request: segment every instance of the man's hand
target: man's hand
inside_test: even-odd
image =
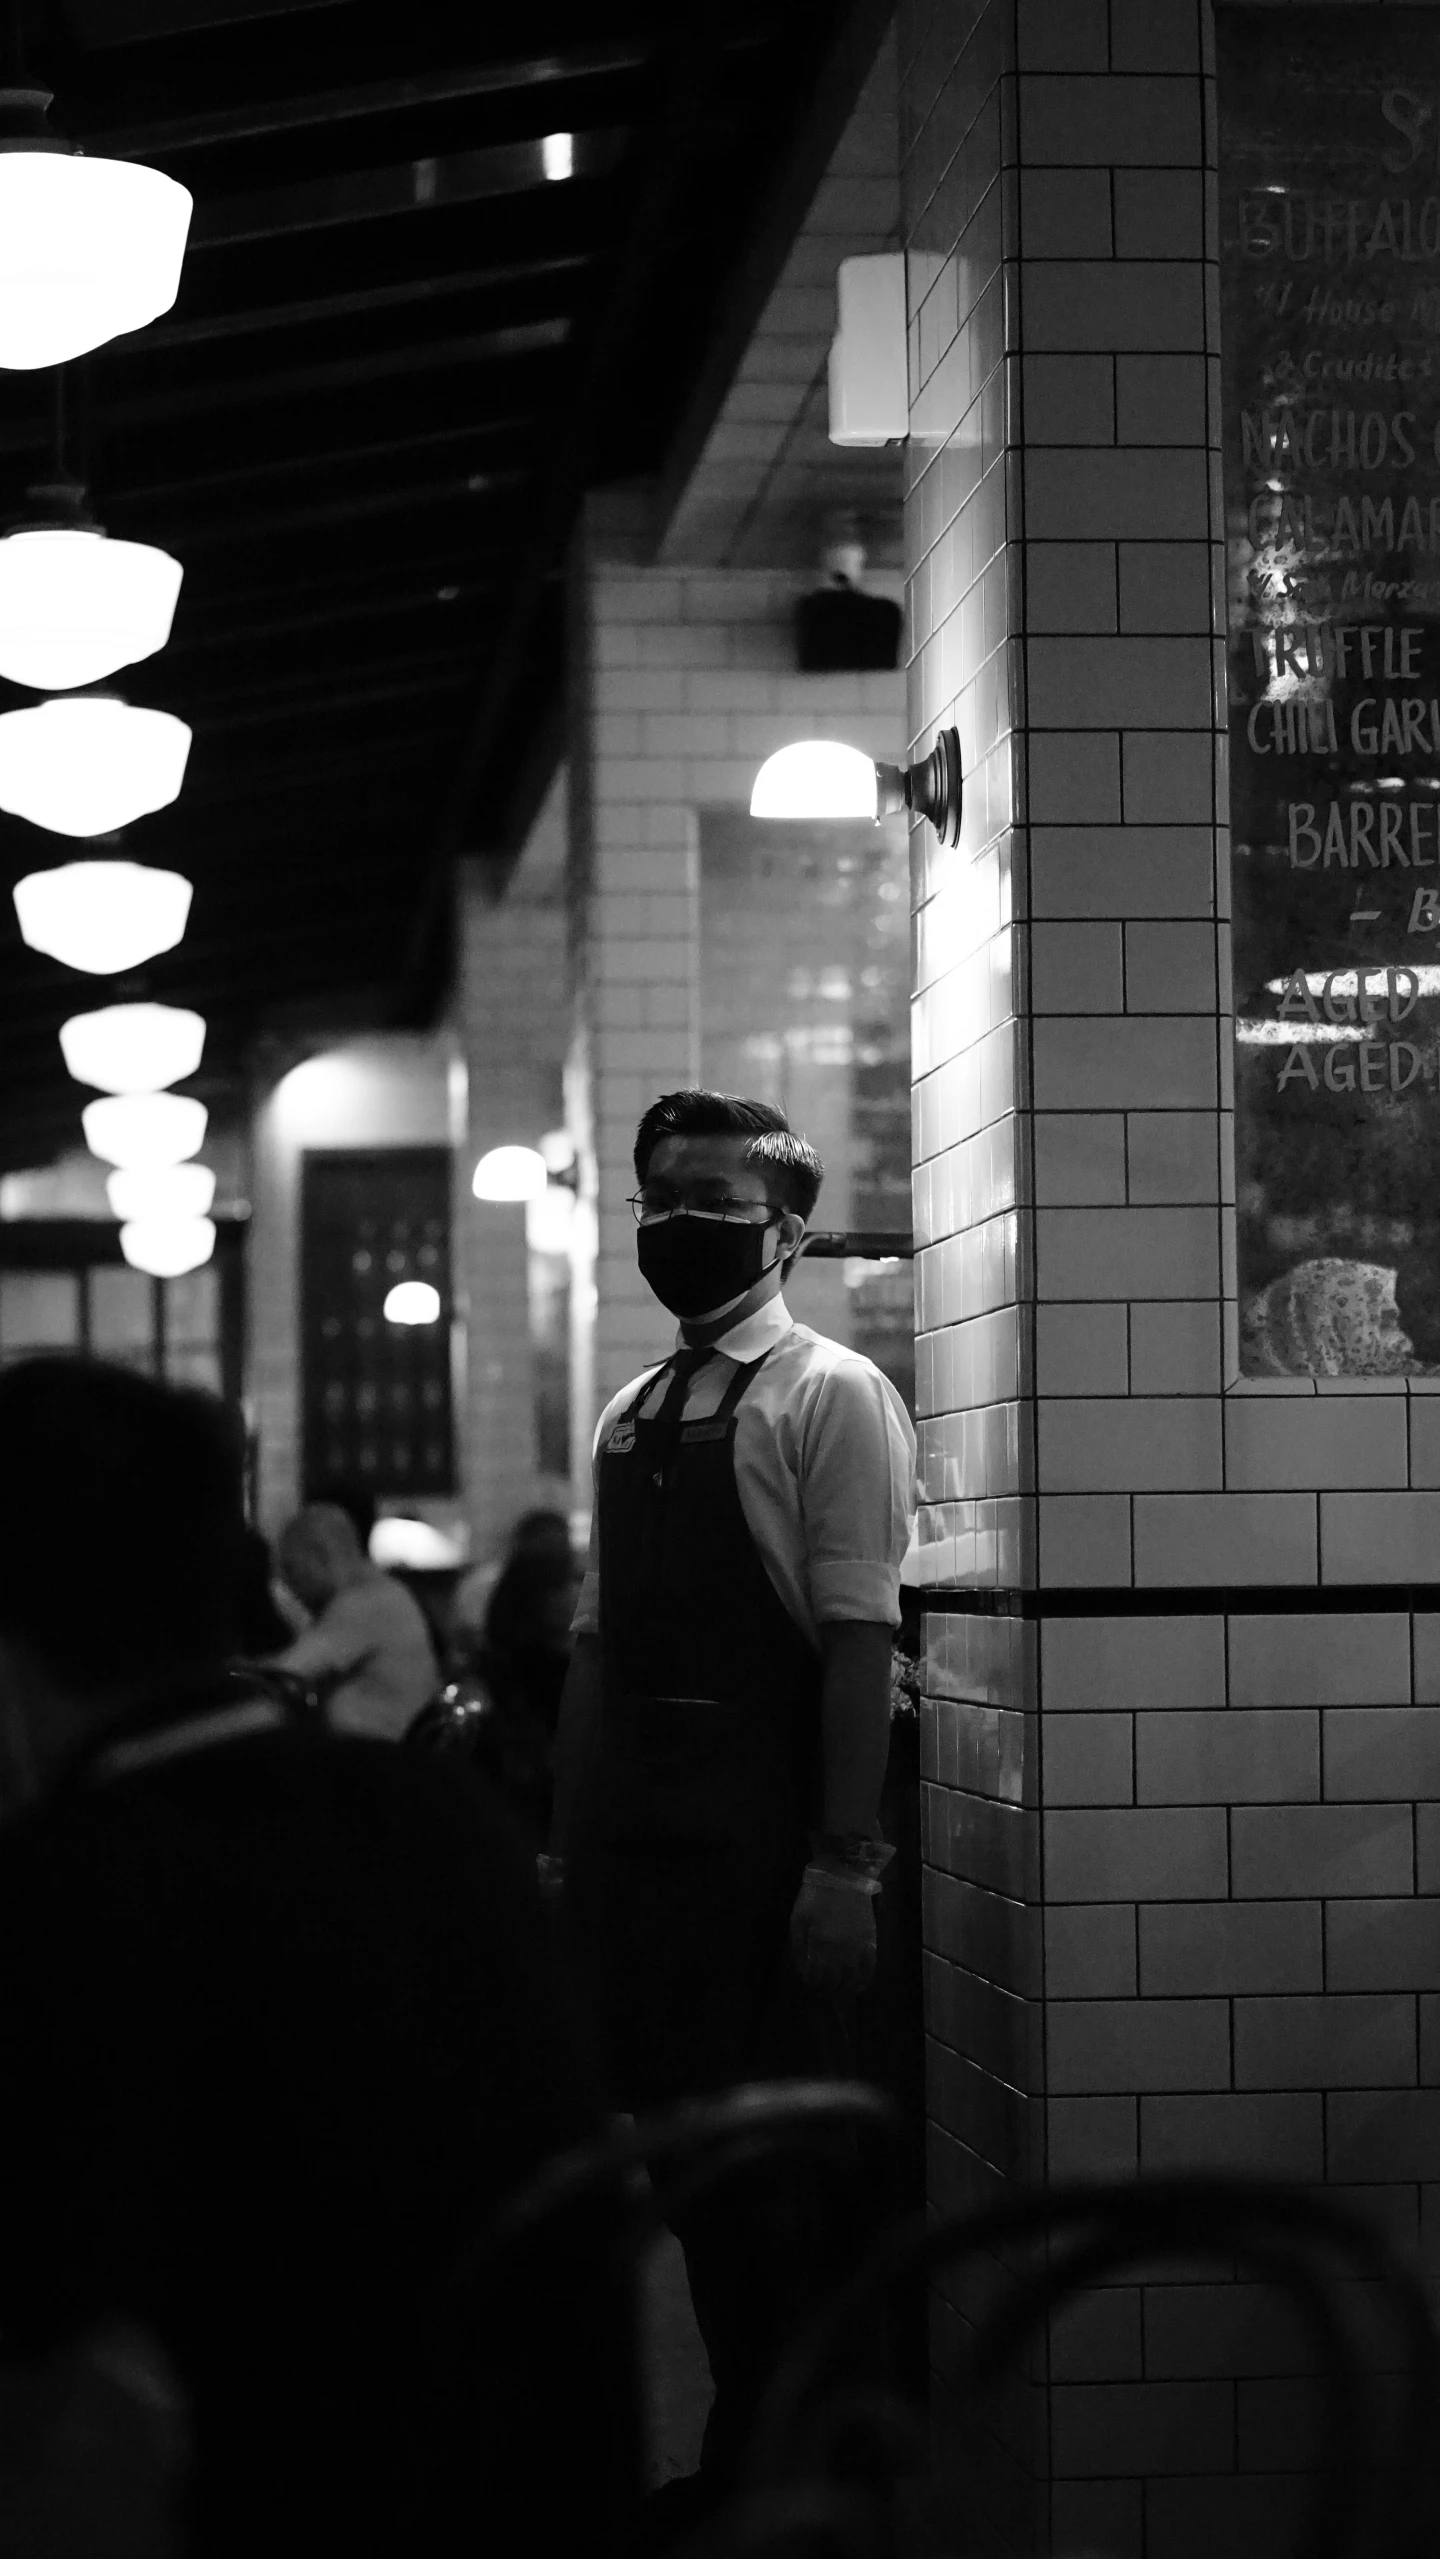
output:
[[[832,1876],[812,1867],[806,1871],[790,1920],[790,1945],[796,1970],[805,1987],[816,1991],[858,1993],[866,1988],[874,1974],[876,1959],[876,1927],[872,1895],[844,1877]]]

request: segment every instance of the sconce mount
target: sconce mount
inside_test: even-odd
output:
[[[925,818],[934,828],[942,844],[958,845],[963,801],[963,781],[958,731],[952,727],[939,731],[932,753],[908,769],[877,763],[877,816],[897,814],[903,809]]]

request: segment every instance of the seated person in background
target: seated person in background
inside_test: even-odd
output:
[[[374,1494],[361,1482],[343,1477],[332,1477],[306,1486],[306,1502],[327,1504],[345,1512],[353,1522],[362,1551],[368,1554],[378,1515],[378,1506]]]
[[[581,1578],[564,1517],[547,1511],[527,1514],[512,1535],[510,1556],[493,1584],[480,1628],[452,1620],[448,1648],[453,1681],[411,1726],[407,1737],[416,1747],[460,1753],[484,1772],[511,1809],[532,1850],[539,1854],[548,1841],[553,1803],[553,1759],[560,1698],[573,1647],[570,1626]]]
[[[116,2323],[149,2336],[184,2394],[191,2450],[175,2544],[191,2559],[390,2559],[590,2547],[610,2482],[629,2494],[635,2440],[624,2304],[598,2256],[604,2235],[584,2219],[459,2295],[450,2287],[457,2261],[501,2198],[599,2123],[561,2011],[530,1865],[485,1789],[466,1772],[298,1723],[230,1677],[243,1529],[240,1489],[218,1403],[93,1361],[21,1362],[0,1376],[0,1776],[0,1999],[6,2072],[0,2136],[0,2374],[51,2376],[68,2355],[79,2374]],[[9,2439],[0,2442],[0,2536],[5,2520]],[[554,2459],[556,2410],[564,2411],[565,2459]]]
[[[509,1530],[503,1552],[472,1568],[462,1578],[454,1592],[450,1607],[449,1652],[452,1670],[463,1671],[477,1662],[487,1640],[487,1617],[492,1597],[512,1565],[523,1559],[540,1559],[560,1570],[576,1570],[569,1527],[565,1514],[544,1507],[524,1512]]]
[[[332,1729],[397,1741],[439,1684],[439,1671],[425,1615],[411,1593],[364,1554],[353,1518],[336,1504],[312,1503],[303,1508],[283,1531],[277,1548],[283,1579],[312,1614],[312,1623],[271,1661],[275,1668],[311,1682],[321,1693]]]
[[[494,1700],[503,1740],[497,1782],[538,1853],[548,1842],[553,1806],[553,1757],[561,1696],[573,1649],[571,1623],[582,1580],[566,1534],[564,1545],[538,1542],[512,1554],[490,1596],[478,1666]]]

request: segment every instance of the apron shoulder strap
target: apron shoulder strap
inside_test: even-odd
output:
[[[638,1415],[641,1406],[671,1366],[671,1362],[667,1361],[647,1374],[640,1382],[632,1398],[615,1417],[616,1423],[634,1420]]]

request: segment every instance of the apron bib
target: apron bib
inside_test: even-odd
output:
[[[594,1996],[619,2106],[633,2112],[733,2084],[764,2069],[770,2045],[777,2068],[823,2066],[828,2057],[823,2004],[807,2002],[789,1966],[788,1924],[818,1810],[820,1661],[777,1595],[744,1518],[733,1468],[737,1408],[763,1362],[739,1368],[714,1416],[687,1424],[680,1418],[693,1362],[680,1364],[659,1411],[647,1422],[638,1409],[654,1389],[651,1378],[611,1429],[600,1463],[599,1514],[603,1696],[599,1734],[576,1810],[567,1864],[566,1907],[577,1963]],[[802,2020],[812,2010],[821,2041],[807,2055]]]

